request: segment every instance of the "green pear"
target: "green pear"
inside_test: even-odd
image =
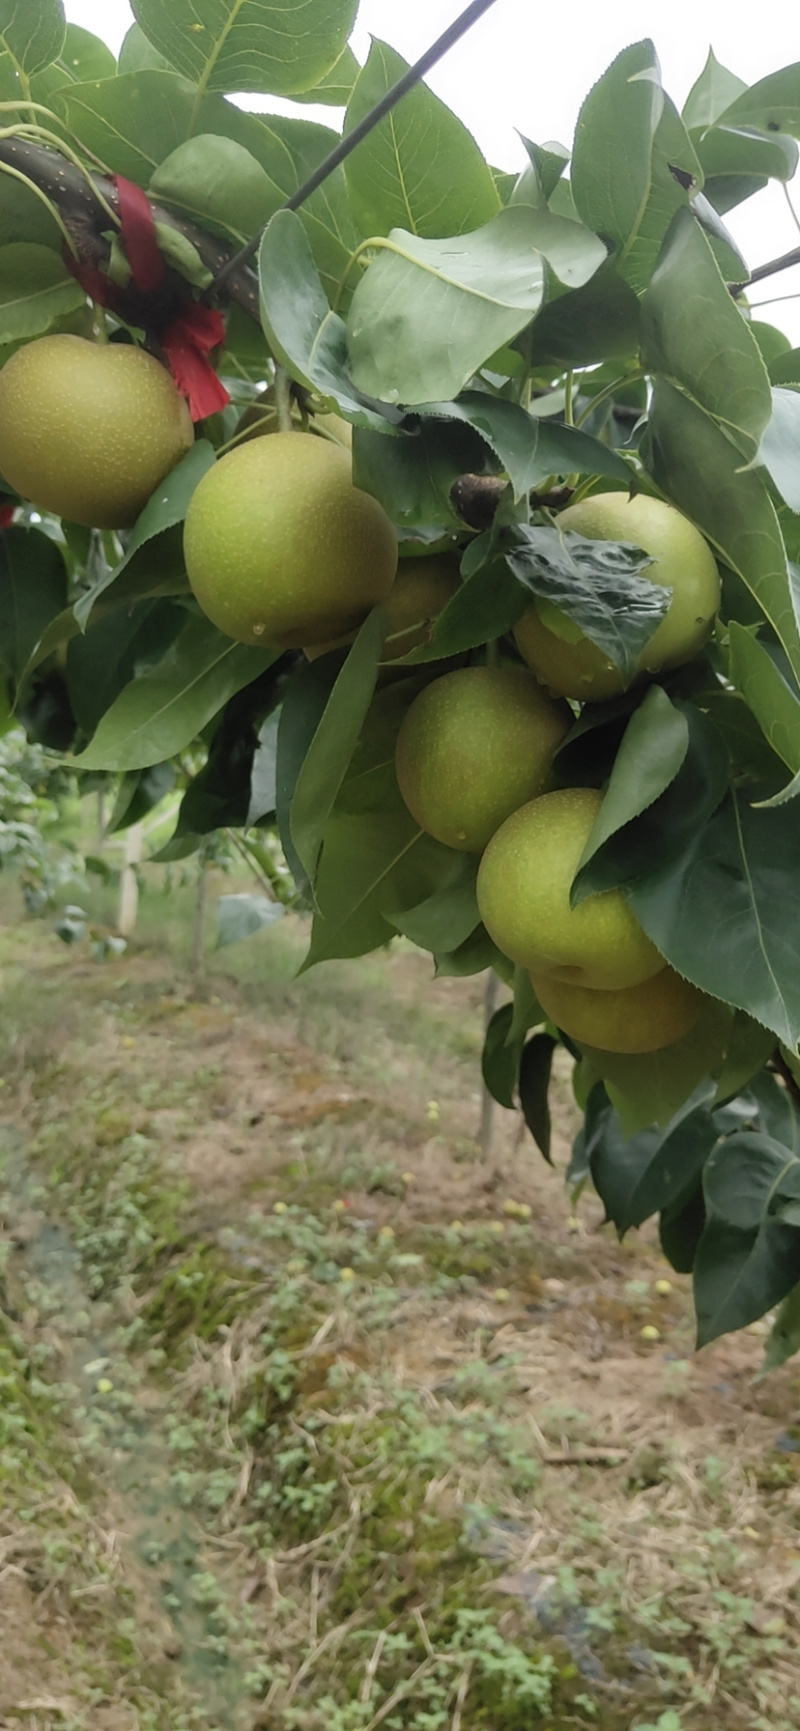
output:
[[[720,600],[720,576],[710,547],[698,530],[673,506],[640,493],[631,500],[624,492],[593,495],[562,511],[558,518],[559,529],[575,531],[589,539],[623,541],[634,544],[653,556],[653,562],[642,571],[642,577],[673,590],[669,610],[641,653],[635,680],[684,663],[699,651],[711,631]],[[627,687],[623,673],[601,649],[587,638],[566,614],[546,602],[537,602],[524,613],[513,632],[523,658],[552,693],[584,701],[603,701],[619,694]]]
[[[430,639],[434,621],[460,586],[458,561],[445,556],[401,559],[395,580],[386,603],[389,620],[382,656],[384,662],[396,660]],[[308,660],[313,660],[332,649],[345,646],[353,641],[355,633],[351,633],[332,642],[304,646]]]
[[[39,508],[85,526],[109,530],[131,526],[157,487],[193,444],[194,431],[188,408],[165,367],[141,349],[124,344],[95,344],[75,334],[54,334],[29,343],[12,355],[0,372],[0,471],[13,488]]]
[[[200,607],[220,630],[242,643],[290,648],[331,640],[357,628],[373,606],[388,599],[399,560],[395,530],[379,502],[353,485],[350,454],[339,444],[300,433],[279,432],[242,444],[220,459],[203,477],[190,500],[183,534],[187,574]]]
[[[668,965],[656,974],[638,984],[614,990],[593,989],[537,973],[530,976],[536,997],[549,1018],[579,1045],[614,1053],[643,1054],[658,1050],[673,1043],[690,1030],[707,998]]]
[[[575,985],[611,991],[639,984],[664,968],[664,958],[644,932],[620,889],[594,894],[572,909],[569,900],[572,880],[603,800],[596,789],[569,788],[541,795],[515,812],[496,832],[485,851],[478,874],[477,893],[481,917],[491,937],[508,958],[538,975]]]
[[[554,753],[573,721],[568,707],[550,700],[527,671],[518,667],[471,667],[446,674],[425,688],[409,707],[398,736],[396,752],[397,778],[404,800],[422,829],[447,845],[465,851],[480,852],[508,816],[541,789],[550,770]]]

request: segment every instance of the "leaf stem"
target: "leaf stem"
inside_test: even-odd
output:
[[[579,416],[575,424],[577,428],[581,428],[597,407],[616,393],[619,388],[639,381],[645,377],[643,369],[637,368],[633,372],[620,375],[593,397],[588,405]]]
[[[294,430],[292,416],[291,382],[288,374],[283,367],[275,363],[274,388],[275,407],[279,432],[290,432]]]

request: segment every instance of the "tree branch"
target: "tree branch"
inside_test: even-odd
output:
[[[118,197],[115,182],[101,175],[85,173],[57,152],[19,137],[0,138],[0,176],[3,163],[28,177],[56,206],[73,242],[79,263],[105,270],[109,262],[108,216],[100,197],[117,213]],[[204,265],[215,277],[235,258],[236,248],[165,208],[151,203],[154,219],[182,233],[196,249]],[[258,283],[255,273],[245,264],[226,274],[225,295],[259,323]],[[167,266],[163,293],[156,297],[156,311],[162,310],[166,321],[189,291],[181,274]],[[152,323],[153,297],[148,297],[150,318],[136,320],[133,309],[131,322]]]
[[[735,298],[754,284],[782,271],[800,264],[800,248],[796,248],[754,269],[746,283],[732,285],[731,291]]]
[[[502,477],[464,474],[455,481],[450,490],[450,499],[454,510],[470,528],[481,531],[490,527],[508,484]],[[566,505],[572,496],[573,489],[566,486],[557,486],[542,495],[534,491],[529,494],[529,502],[532,509],[545,507],[559,509]]]

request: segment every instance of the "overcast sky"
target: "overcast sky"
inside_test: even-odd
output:
[[[579,106],[588,89],[622,47],[649,34],[656,44],[666,89],[681,106],[712,45],[717,58],[750,84],[798,57],[797,13],[783,0],[761,0],[755,13],[725,0],[641,0],[573,0],[565,7],[540,7],[531,0],[499,0],[429,76],[430,85],[461,116],[496,167],[521,167],[523,159],[515,127],[539,143],[554,138],[570,146]],[[385,39],[409,60],[415,60],[462,9],[467,0],[362,0],[352,47],[363,62],[371,34]],[[782,190],[774,186],[726,218],[751,267],[800,244],[800,226],[794,220]],[[127,0],[65,0],[67,18],[99,34],[116,52],[133,17]],[[764,307],[757,315],[778,325],[800,346],[800,297]],[[760,285],[752,301],[800,292],[800,270],[793,270]],[[290,106],[268,97],[263,104],[274,111],[291,111]],[[335,110],[317,112],[328,124],[335,123]],[[260,106],[257,98],[247,97],[246,106]],[[800,174],[795,199],[800,214]]]

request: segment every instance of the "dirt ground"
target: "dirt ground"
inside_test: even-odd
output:
[[[545,1166],[515,1114],[498,1111],[490,1159],[477,1149],[482,981],[430,980],[427,960],[409,949],[291,979],[303,947],[299,922],[288,921],[240,955],[223,951],[195,981],[158,945],[97,966],[35,927],[7,926],[1,943],[5,1041],[5,1260],[0,1266],[8,1418],[0,1532],[0,1725],[121,1731],[222,1727],[346,1731],[605,1726],[611,1731],[800,1727],[800,1498],[797,1364],[759,1381],[765,1324],[694,1355],[689,1283],[667,1267],[650,1228],[619,1245],[589,1192],[573,1206],[563,1176],[577,1119],[564,1062],[553,1085],[554,1167]]]

